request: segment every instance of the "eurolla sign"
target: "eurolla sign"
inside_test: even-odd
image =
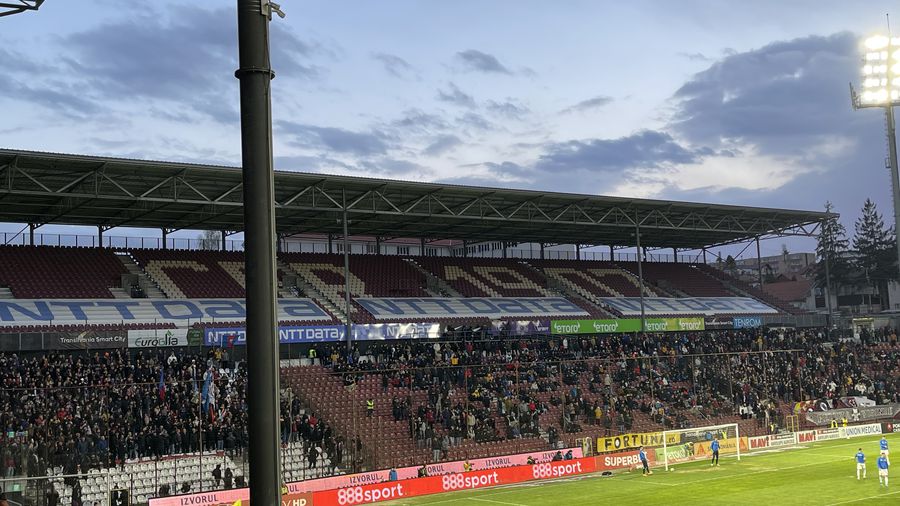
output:
[[[632,333],[641,331],[641,319],[610,319],[608,320],[552,320],[551,325],[551,334],[565,335],[588,334]],[[644,328],[646,332],[676,332],[699,331],[705,330],[704,318],[696,317],[691,318],[648,318],[644,320]]]

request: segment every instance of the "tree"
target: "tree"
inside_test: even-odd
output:
[[[736,277],[737,265],[735,260],[732,255],[728,255],[725,261],[725,267],[726,271],[730,273],[732,277]]]
[[[855,223],[855,234],[853,240],[853,246],[856,253],[854,264],[858,275],[863,276],[866,281],[866,285],[872,287],[873,291],[877,291],[884,306],[888,279],[893,278],[894,268],[893,242],[890,231],[886,230],[882,216],[878,213],[876,205],[871,199],[866,199],[860,216]]]
[[[815,280],[818,287],[823,288],[827,287],[826,278],[826,270],[830,271],[831,284],[835,288],[845,285],[849,281],[850,267],[847,253],[849,242],[846,236],[846,229],[838,220],[836,216],[831,216],[822,222],[816,252],[818,259],[815,272]],[[825,212],[834,214],[834,208],[830,201],[825,204]],[[826,256],[828,261],[828,269],[826,269]]]
[[[204,250],[219,250],[221,247],[221,239],[222,235],[220,231],[205,230],[199,237],[200,248]]]

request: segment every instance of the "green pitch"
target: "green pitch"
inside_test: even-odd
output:
[[[499,505],[504,506],[573,505],[699,505],[761,505],[765,506],[804,505],[833,506],[847,504],[858,505],[887,504],[900,505],[900,434],[886,435],[892,452],[890,485],[887,489],[879,486],[876,460],[879,453],[878,441],[881,436],[828,441],[775,452],[763,452],[745,455],[739,463],[734,457],[722,457],[720,467],[712,468],[707,461],[674,465],[674,471],[667,472],[661,467],[655,467],[653,476],[643,477],[639,471],[619,472],[610,477],[591,475],[558,481],[542,481],[474,491],[465,491],[414,498],[386,503],[392,505]],[[857,481],[855,454],[860,446],[866,455],[868,478]]]

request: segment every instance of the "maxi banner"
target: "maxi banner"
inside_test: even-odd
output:
[[[0,326],[141,323],[174,323],[183,326],[189,323],[205,321],[243,321],[246,316],[245,301],[241,299],[125,299],[99,300],[14,300],[0,300]],[[333,317],[310,299],[280,298],[278,316],[282,320],[330,321]]]
[[[613,320],[552,320],[551,325],[551,333],[568,335],[579,334],[622,333],[640,332],[640,319],[615,319]],[[701,331],[705,329],[705,323],[703,318],[646,318],[645,323],[645,331],[653,332]]]
[[[644,297],[644,315],[705,315],[710,316],[718,314],[744,315],[778,314],[777,310],[757,300],[747,297],[702,297],[682,298]],[[604,303],[626,316],[641,316],[641,311],[640,297],[623,297],[613,298],[607,297],[600,300]]]
[[[635,448],[642,446],[652,447],[655,446],[663,446],[664,437],[662,432],[656,432],[652,433],[640,433],[624,434],[616,436],[598,438],[597,443],[597,451],[601,453],[618,451]],[[680,443],[680,433],[671,433],[665,436],[665,441],[667,445],[674,445]]]
[[[586,311],[563,297],[471,298],[435,298],[357,298],[357,302],[378,320],[392,319],[421,320],[425,321],[435,318],[483,318],[487,319],[518,318],[536,319],[565,316],[589,316]]]

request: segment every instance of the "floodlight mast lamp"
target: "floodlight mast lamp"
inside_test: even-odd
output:
[[[13,2],[0,2],[0,17],[16,14],[28,11],[35,11],[39,9],[44,0],[20,0]]]
[[[882,35],[874,35],[864,41],[862,92],[858,92],[851,86],[851,99],[854,109],[878,107],[885,110],[888,147],[889,154],[888,167],[891,172],[895,233],[900,232],[900,171],[898,160],[894,113],[894,105],[900,105],[900,37],[890,37]],[[897,251],[898,271],[900,271],[900,240],[896,240]]]

